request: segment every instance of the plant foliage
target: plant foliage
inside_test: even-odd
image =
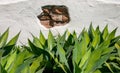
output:
[[[108,31],[108,26],[106,26],[101,32],[98,26],[95,30],[92,25],[92,23],[87,31],[85,28],[80,34],[76,34],[76,32],[70,33],[67,29],[66,32],[62,35],[60,35],[60,34],[56,37],[55,38],[50,30],[48,34],[48,39],[46,39],[42,33],[43,32],[40,32],[40,36],[38,37],[33,36],[33,41],[29,40],[28,41],[28,46],[24,45],[20,46],[17,46],[16,43],[20,33],[19,33],[15,36],[9,41],[7,41],[8,36],[9,32],[9,29],[7,29],[4,33],[0,35],[0,73],[119,73],[120,71],[120,35],[116,36],[115,37],[116,29],[115,29],[111,32]]]

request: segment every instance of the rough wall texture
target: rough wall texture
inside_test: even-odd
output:
[[[0,0],[0,33],[1,33],[7,29],[9,26],[10,30],[10,38],[16,34],[20,31],[21,31],[21,34],[18,42],[21,43],[25,44],[27,41],[28,36],[30,39],[31,37],[31,33],[37,36],[39,35],[40,29],[47,37],[48,30],[50,29],[47,29],[42,26],[39,21],[37,17],[41,12],[41,6],[48,5],[66,5],[69,9],[70,16],[71,20],[68,24],[64,26],[60,26],[52,28],[50,28],[54,34],[55,36],[59,33],[58,32],[62,34],[66,29],[68,29],[72,32],[74,29],[77,33],[81,33],[80,32],[85,26],[87,29],[91,21],[92,22],[94,27],[96,27],[98,24],[102,30],[107,23],[110,31],[117,27],[118,27],[117,35],[120,34],[120,0],[65,0],[44,0]]]

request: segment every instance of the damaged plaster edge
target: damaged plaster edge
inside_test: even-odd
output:
[[[0,5],[3,5],[12,4],[20,2],[29,1],[27,0],[0,0]]]

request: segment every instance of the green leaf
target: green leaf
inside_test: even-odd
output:
[[[73,35],[74,40],[77,39],[77,35],[75,31],[74,31],[72,35]]]
[[[30,73],[35,73],[39,67],[40,70],[41,69],[45,66],[45,62],[43,56],[44,55],[40,55],[40,56],[36,58],[33,62],[30,67]]]
[[[36,73],[43,73],[43,72],[45,68],[44,66],[43,68],[38,70]]]
[[[46,50],[42,49],[41,49],[37,47],[29,40],[28,41],[28,42],[30,46],[31,51],[36,55],[39,56],[42,54],[46,55],[49,59],[50,57],[50,56],[48,52]]]
[[[49,31],[48,38],[48,49],[51,51],[55,45],[55,41],[53,35],[51,31]]]
[[[108,25],[105,25],[107,26],[103,29],[102,36],[102,37],[104,41],[107,37],[109,33],[108,30]]]
[[[102,63],[103,65],[105,61],[106,62],[110,56],[110,53],[108,53],[102,56],[101,57],[94,65],[92,71],[93,72],[97,69],[101,67],[102,65]]]
[[[73,62],[74,68],[73,73],[81,73],[81,70],[78,65],[74,62],[74,64]]]
[[[96,35],[92,42],[92,45],[95,49],[97,47],[100,42],[100,36],[98,35]]]
[[[6,46],[15,45],[17,41],[20,34],[20,32],[15,36],[8,42]]]
[[[115,29],[108,35],[107,40],[111,40],[114,39],[117,28]]]
[[[113,67],[119,70],[120,70],[120,66],[116,63],[112,62],[113,63],[110,63]]]
[[[67,38],[72,34],[67,30],[66,29],[67,34],[66,32],[66,38]]]
[[[0,37],[0,48],[4,47],[7,41],[9,32],[9,27]]]
[[[65,63],[67,63],[67,60],[65,56],[65,52],[61,45],[59,44],[57,44],[57,51],[60,57],[60,62]]]
[[[96,31],[100,36],[101,32],[99,28],[99,26],[98,25],[95,31]]]
[[[15,45],[18,39],[20,33],[19,33],[11,39],[7,44],[8,45],[5,45],[4,49],[5,51],[3,55],[4,56],[5,56],[10,53],[13,48]]]
[[[114,73],[110,65],[108,64],[110,63],[105,62],[105,63],[110,71],[112,72],[110,73]]]
[[[107,41],[104,41],[98,46],[103,47],[107,47],[105,48],[109,47],[110,43],[110,40],[105,40]]]
[[[28,51],[26,48],[21,48],[19,49],[23,49],[23,50],[25,53],[24,59],[28,59],[29,58],[34,57],[34,54]]]
[[[67,31],[66,30],[62,36],[60,34],[59,37],[56,39],[58,39],[57,43],[60,43],[63,47],[65,44]]]
[[[67,38],[65,46],[69,47],[67,46],[74,44],[75,40],[72,34],[71,34],[68,30],[66,34],[68,34],[66,36]]]
[[[7,72],[1,64],[0,62],[0,73],[7,73]]]
[[[0,49],[0,62],[1,64],[1,59],[4,52],[4,50]]]
[[[7,71],[9,69],[16,58],[17,54],[16,51],[12,53],[11,53],[8,59],[7,58],[7,62],[5,68]]]
[[[109,53],[110,53],[114,50],[112,49],[115,49],[114,45],[113,47],[110,47],[103,50],[102,55]]]
[[[103,73],[99,70],[96,70],[92,73]]]
[[[95,36],[95,31],[92,25],[92,23],[91,23],[89,28],[88,33],[91,39],[92,41]]]
[[[70,33],[66,41],[64,46],[67,48],[72,45],[74,44],[75,40],[73,39],[73,35],[71,34]]]
[[[84,44],[85,43],[81,43],[81,45],[79,44],[77,40],[75,42],[75,48],[73,50],[73,54],[72,61],[76,63],[78,65],[82,57],[82,48],[81,47],[83,46],[80,46]]]
[[[119,45],[116,43],[115,45],[118,51],[118,55],[120,58],[120,45]]]
[[[42,32],[40,30],[40,35],[39,40],[40,38],[40,42],[44,47],[46,40]]]
[[[28,65],[26,66],[24,67],[26,68],[22,67],[25,69],[21,70],[21,73],[30,73],[29,69],[29,65]],[[18,73],[17,71],[16,73]],[[19,70],[19,72],[20,72],[20,71]]]
[[[90,39],[88,34],[87,31],[84,31],[83,36],[84,38],[83,39],[85,42],[86,46],[90,43]]]
[[[21,64],[17,67],[15,73],[31,73],[29,69],[27,68],[29,67],[33,60],[33,58],[29,58],[26,60]]]
[[[42,49],[43,49],[43,48],[42,44],[41,44],[39,39],[37,37],[33,37],[33,41],[34,45]]]
[[[8,69],[9,73],[15,73],[19,65],[23,64],[25,55],[26,53],[24,51],[22,52],[18,54],[17,53],[16,59],[15,59],[13,64],[10,69],[9,71]]]
[[[4,56],[8,55],[11,51],[13,49],[14,49],[15,46],[13,45],[9,45],[11,46],[6,46],[3,48],[5,52],[3,53],[3,57]]]
[[[92,26],[91,28],[91,32],[93,37],[92,40],[92,45],[95,49],[97,47],[100,42],[100,37],[99,28],[96,28],[96,32],[93,28]]]
[[[89,56],[90,58],[91,50],[89,49],[82,58],[80,63],[79,66],[81,69],[84,64],[85,66],[85,64],[88,60]]]
[[[58,43],[57,46],[57,51],[60,57],[60,61],[61,63],[66,65],[69,70],[69,66],[65,55],[65,52],[61,45]]]
[[[91,72],[94,68],[95,65],[98,60],[100,60],[100,59],[102,55],[103,50],[108,48],[105,47],[107,46],[100,46],[92,52],[88,60],[88,63],[85,70],[85,73]]]
[[[85,33],[85,27],[79,35],[78,38],[79,42],[82,38],[83,36],[84,31]]]
[[[7,56],[1,57],[1,64],[4,68],[8,60],[9,56],[8,54]]]
[[[111,40],[110,46],[116,45],[114,44],[117,43],[119,44],[117,45],[120,45],[120,43],[117,42],[119,42],[120,40],[120,35],[116,37]]]
[[[40,55],[41,53],[40,54],[40,49],[37,47],[28,39],[28,42],[30,46],[31,51],[36,55]]]
[[[87,47],[89,43],[90,40],[88,35],[87,32],[84,32],[83,35],[83,37],[82,37],[80,42],[79,43],[76,39],[73,51],[73,61],[77,62],[76,63],[76,64],[80,64],[79,63],[81,59],[87,51],[88,48]]]

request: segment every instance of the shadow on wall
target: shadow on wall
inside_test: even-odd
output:
[[[67,24],[70,20],[69,11],[68,13],[68,8],[66,6],[62,5],[44,5],[46,6],[42,6],[42,10],[43,12],[39,15],[38,16],[39,19],[42,25],[46,27],[46,28],[50,28],[56,26],[61,26]]]

